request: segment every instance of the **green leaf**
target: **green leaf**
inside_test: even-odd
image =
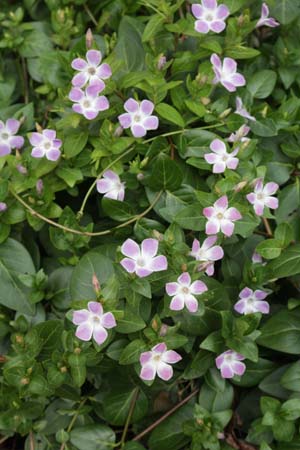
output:
[[[142,40],[143,25],[135,17],[124,16],[121,20],[118,31],[118,39],[115,51],[116,58],[122,70],[118,70],[118,76],[135,71],[140,71],[144,69],[144,63],[145,55]]]
[[[277,260],[271,262],[268,267],[273,273],[276,278],[283,278],[295,275],[300,273],[300,244],[296,244],[289,247],[282,252],[280,258],[276,259]]]
[[[149,187],[155,191],[162,189],[175,190],[180,187],[183,179],[183,175],[181,169],[178,164],[174,161],[168,156],[164,154],[160,154],[154,161],[151,167],[151,173],[147,181]]]
[[[247,82],[247,88],[254,98],[264,99],[269,96],[272,92],[275,86],[277,78],[276,72],[269,70],[263,70],[255,73]]]
[[[0,245],[0,304],[24,314],[33,314],[35,308],[29,303],[30,290],[21,283],[19,279],[19,275],[30,274],[35,274],[35,268],[32,260],[28,252],[23,245],[14,239],[8,238],[5,242]]]
[[[54,319],[39,323],[31,329],[34,330],[38,333],[39,338],[41,342],[40,347],[39,358],[42,360],[48,359],[51,355],[54,350],[59,350],[61,347],[61,336],[63,329],[63,321]]]
[[[122,352],[119,360],[119,364],[124,365],[131,364],[136,362],[139,361],[140,354],[147,349],[147,347],[145,343],[140,339],[136,339],[133,341],[124,348]]]
[[[216,369],[211,369],[205,377],[205,383],[202,385],[199,396],[199,404],[203,407],[209,411],[214,412],[222,411],[228,409],[230,409],[233,401],[234,393],[233,387],[229,383],[229,382],[221,378],[220,372]]]
[[[105,396],[102,407],[103,407],[103,413],[106,420],[110,423],[114,425],[124,425],[128,416],[131,404],[134,397],[138,388],[134,387],[122,386],[113,386],[113,390],[109,394]],[[148,407],[148,401],[146,396],[143,391],[139,389],[137,398],[135,403],[135,407],[131,418],[131,422],[135,422],[141,419],[147,413]]]
[[[65,166],[66,167],[59,167],[56,171],[57,176],[65,181],[67,185],[71,187],[71,188],[74,187],[77,182],[83,180],[83,175],[80,169],[76,168],[73,168]]]
[[[129,308],[127,307],[125,310],[124,316],[122,319],[118,320],[116,330],[117,332],[126,334],[135,332],[145,328],[146,324],[145,323],[140,316],[139,316]]]
[[[276,240],[280,241],[281,245],[284,247],[288,246],[293,240],[294,238],[294,232],[290,224],[288,223],[281,223],[275,230],[275,231],[274,235]]]
[[[72,130],[72,132],[67,134],[67,136],[65,137],[63,149],[67,159],[74,157],[80,153],[85,147],[87,143],[89,135],[88,131],[78,130]]]
[[[300,317],[300,310],[295,310],[291,311],[283,310],[278,313],[273,315],[261,328],[261,335],[258,339],[257,342],[262,346],[290,354],[299,354],[300,336],[300,329],[299,325]]]
[[[299,16],[300,12],[300,4],[298,0],[282,0],[279,2],[275,1],[271,6],[270,10],[271,16],[274,16],[280,23],[280,24],[284,25],[288,24],[293,21]]]
[[[75,428],[70,432],[70,442],[79,450],[111,450],[115,441],[115,435],[112,429],[105,425],[99,424],[93,424],[89,425]]]
[[[258,136],[265,137],[269,137],[276,136],[277,134],[277,128],[276,124],[273,119],[269,119],[268,118],[257,121],[251,121],[251,122],[250,126],[253,133]]]
[[[297,361],[289,366],[289,367],[284,373],[280,381],[281,386],[282,386],[286,389],[297,392],[300,392],[300,361]]]
[[[277,239],[267,239],[258,244],[256,248],[256,250],[263,258],[268,259],[274,259],[278,257],[281,253],[282,249],[282,242]]]
[[[111,260],[106,256],[102,254],[99,250],[93,249],[82,257],[72,273],[70,285],[70,289],[71,295],[74,300],[91,300],[96,299],[96,294],[92,282],[93,276],[95,273],[101,285],[113,275],[114,271]]]
[[[226,56],[235,59],[246,59],[253,58],[259,55],[260,55],[260,51],[250,47],[245,47],[241,45],[236,45],[236,46],[226,51]],[[247,86],[248,88],[248,84],[247,82]]]
[[[154,14],[150,19],[147,24],[144,30],[142,37],[142,42],[147,42],[155,36],[161,29],[165,19],[159,14]]]
[[[283,415],[285,420],[292,421],[297,420],[300,416],[300,404],[299,399],[295,398],[296,399],[291,399],[287,401],[282,405],[280,413]]]
[[[190,205],[183,209],[173,218],[174,222],[184,229],[196,231],[200,231],[204,230],[206,220],[203,215],[202,210],[203,208],[198,204]]]
[[[157,105],[156,106],[155,111],[164,119],[179,126],[183,128],[185,124],[185,123],[180,113],[173,107],[165,103],[161,103]]]
[[[80,354],[74,354],[76,353],[72,354],[68,357],[68,362],[70,366],[71,370],[71,374],[74,384],[76,387],[80,387],[84,384],[86,377],[86,359],[84,355]]]
[[[119,222],[123,222],[128,220],[130,219],[135,215],[133,209],[130,204],[124,201],[120,201],[111,199],[109,198],[103,197],[101,203],[104,211],[106,215]]]

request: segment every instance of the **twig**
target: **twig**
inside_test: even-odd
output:
[[[199,389],[197,389],[194,391],[176,405],[166,413],[148,427],[143,431],[135,437],[134,436],[133,441],[137,441],[139,440],[155,428],[166,419],[171,415],[178,409],[186,403],[192,398],[199,392]]]
[[[21,57],[22,75],[23,79],[24,95],[24,103],[27,104],[29,103],[29,97],[28,80],[28,76],[27,71],[26,62],[24,57]]]
[[[175,158],[175,149],[174,144],[171,138],[172,137],[168,137],[168,139],[170,146],[170,157],[173,161]]]
[[[120,448],[122,449],[125,443],[128,429],[132,415],[134,411],[135,405],[139,395],[139,388],[137,387],[134,392],[133,395],[131,402],[130,407],[126,421],[123,431],[120,443]]]
[[[32,432],[32,429],[29,434],[29,444],[30,450],[35,450],[35,443],[34,436]]]
[[[80,414],[81,407],[84,405],[87,400],[87,397],[80,402],[80,403],[76,412],[72,418],[69,425],[67,429],[67,433],[70,433],[77,419]],[[67,443],[63,442],[60,448],[60,450],[64,450],[65,446],[65,444]]]
[[[273,233],[269,223],[267,219],[263,217],[262,219],[266,230],[268,236],[271,237],[273,236]]]
[[[90,18],[93,23],[96,27],[98,26],[98,22],[97,21],[89,8],[85,2],[83,5],[85,10],[87,14]]]
[[[94,236],[100,236],[109,234],[116,230],[117,230],[137,221],[146,215],[155,205],[161,196],[164,191],[160,191],[146,210],[139,214],[133,217],[127,221],[115,227],[105,230],[98,232],[94,232],[82,231],[67,227],[56,222],[44,216],[36,211],[29,205],[17,194],[11,189],[10,190],[11,194],[16,198],[18,202],[22,204],[30,213],[32,215],[39,218],[45,222],[53,226],[74,234],[93,237]]]
[[[4,436],[4,437],[0,439],[0,445],[6,441],[8,439],[9,439],[10,436]]]

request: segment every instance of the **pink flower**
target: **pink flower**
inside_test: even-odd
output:
[[[192,250],[189,255],[193,256],[197,261],[202,261],[205,271],[208,276],[212,276],[214,273],[214,262],[223,258],[224,254],[223,249],[219,246],[213,246],[217,239],[217,236],[210,236],[204,240],[202,246],[200,246],[200,242],[195,238],[192,245]]]
[[[259,312],[263,314],[268,314],[270,309],[269,303],[267,301],[263,301],[268,295],[265,291],[259,290],[254,291],[246,286],[239,294],[240,300],[234,305],[234,309],[241,314],[249,314]]]
[[[235,114],[237,114],[243,117],[253,121],[257,121],[255,117],[250,115],[250,114],[246,109],[243,104],[242,100],[240,97],[236,97],[236,107]]]
[[[242,376],[246,369],[245,363],[240,362],[246,358],[242,355],[232,350],[227,350],[218,356],[215,360],[217,368],[221,371],[222,378],[232,378],[236,375]]]
[[[12,149],[15,148],[20,149],[24,144],[24,138],[21,136],[16,136],[20,126],[20,121],[16,120],[17,119],[9,118],[5,124],[0,119],[0,157],[10,154]]]
[[[0,213],[3,212],[5,212],[7,209],[7,204],[4,202],[0,202]]]
[[[246,137],[250,131],[250,127],[244,124],[234,133],[233,133],[229,136],[227,140],[232,143],[241,142],[243,143],[244,142],[250,141],[250,139]]]
[[[216,201],[212,207],[207,207],[203,209],[203,214],[208,220],[206,224],[206,234],[210,235],[218,233],[220,230],[225,236],[229,237],[233,234],[234,228],[234,224],[233,222],[242,218],[241,214],[236,208],[232,207],[228,208],[228,199],[226,195],[220,198]]]
[[[205,34],[211,31],[218,33],[222,32],[226,28],[225,20],[230,14],[228,7],[226,5],[222,4],[218,6],[217,0],[202,0],[200,4],[193,4],[191,8],[193,14],[196,18],[195,25],[195,30],[200,33],[204,33]]]
[[[125,183],[121,181],[118,175],[114,171],[108,170],[103,173],[103,178],[97,180],[97,191],[102,194],[106,194],[103,196],[115,200],[123,201],[125,194]]]
[[[84,92],[82,89],[75,87],[70,91],[69,96],[70,100],[76,103],[71,107],[75,112],[84,115],[85,119],[91,120],[97,117],[98,113],[101,111],[107,110],[109,108],[109,104],[108,99],[104,96],[97,95],[105,88],[98,84],[88,86]]]
[[[98,84],[101,88],[102,91],[105,86],[104,79],[110,78],[112,73],[109,64],[100,64],[102,59],[102,55],[100,51],[96,50],[87,50],[86,57],[87,61],[81,58],[77,58],[73,60],[71,64],[73,69],[80,71],[73,77],[72,82],[73,86],[80,88],[84,86],[89,82],[91,84]]]
[[[269,15],[269,9],[267,4],[263,2],[261,12],[261,16],[256,25],[256,28],[263,26],[272,27],[276,27],[280,25],[274,18],[270,17],[268,17]]]
[[[148,130],[157,130],[159,123],[158,118],[152,114],[154,108],[154,104],[148,100],[144,100],[140,103],[130,97],[124,104],[124,108],[127,112],[118,116],[119,121],[122,127],[126,129],[130,127],[132,134],[136,137],[141,137],[145,136]]]
[[[88,309],[84,309],[76,311],[74,311],[73,316],[72,322],[78,326],[75,333],[76,337],[84,341],[89,341],[93,337],[97,344],[100,345],[105,342],[108,336],[106,329],[112,328],[116,326],[116,322],[114,316],[111,312],[103,313],[103,309],[102,305],[98,302],[92,301],[88,303]]]
[[[209,153],[204,155],[206,162],[213,165],[213,173],[222,173],[228,168],[234,170],[238,167],[239,159],[235,157],[240,149],[238,147],[230,153],[227,152],[226,146],[222,140],[218,139],[214,139],[210,145],[210,149],[211,149],[213,153]]]
[[[260,254],[255,251],[254,252],[252,256],[252,263],[255,264],[260,264],[264,266],[268,263],[264,262],[263,263],[263,259]]]
[[[173,297],[170,304],[170,309],[176,311],[182,310],[186,306],[189,311],[193,313],[198,310],[198,301],[194,295],[199,295],[208,290],[206,285],[202,281],[198,280],[191,283],[191,278],[188,272],[184,272],[178,277],[177,282],[170,282],[166,284],[166,291],[169,296]]]
[[[211,57],[210,60],[212,64],[215,75],[213,82],[216,85],[219,81],[229,92],[235,92],[237,87],[244,86],[246,83],[244,76],[237,72],[237,64],[235,60],[231,58],[225,57],[223,63],[222,62],[218,55],[214,53]]]
[[[165,343],[160,343],[153,347],[151,351],[143,352],[140,356],[140,362],[142,367],[140,374],[140,378],[147,381],[153,381],[156,375],[165,381],[167,381],[171,379],[173,375],[173,369],[170,364],[178,363],[182,358],[178,353],[173,350],[167,350],[167,347]]]
[[[56,161],[60,157],[61,153],[60,148],[62,144],[61,140],[56,138],[56,131],[54,130],[48,129],[41,132],[35,132],[31,133],[29,140],[33,148],[31,152],[31,156],[35,158],[41,158],[45,156],[48,160],[52,161]]]
[[[254,192],[251,193],[246,196],[247,199],[254,207],[255,214],[259,216],[263,215],[265,205],[266,206],[272,209],[278,209],[278,199],[272,196],[272,195],[276,193],[279,187],[277,183],[270,182],[263,186],[263,179],[258,179],[256,183],[254,188]]]
[[[141,250],[137,243],[131,239],[127,239],[123,244],[121,248],[121,253],[127,257],[123,259],[120,262],[127,272],[131,273],[135,273],[139,277],[146,277],[154,272],[166,270],[168,265],[166,257],[162,255],[156,256],[158,249],[158,240],[150,238],[143,240],[141,246]]]

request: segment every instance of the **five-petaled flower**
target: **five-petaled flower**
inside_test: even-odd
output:
[[[121,248],[121,252],[126,258],[122,259],[120,262],[127,272],[131,273],[135,273],[139,277],[146,277],[154,272],[166,270],[168,265],[167,260],[165,256],[161,255],[156,256],[158,249],[158,240],[150,238],[144,239],[141,244],[141,248],[136,242],[131,239],[127,239],[123,244]]]
[[[192,246],[192,251],[191,249],[190,255],[202,263],[198,269],[205,270],[205,272],[208,276],[212,276],[214,273],[214,262],[223,258],[224,254],[222,247],[218,245],[214,246],[214,245],[217,240],[217,236],[210,236],[204,240],[201,247],[198,239],[194,239]]]
[[[280,25],[274,18],[270,17],[269,16],[269,9],[267,4],[263,2],[261,12],[261,16],[259,20],[258,20],[256,24],[256,28],[263,26],[272,27],[276,27]]]
[[[228,208],[228,199],[226,195],[224,195],[215,202],[214,206],[203,208],[203,214],[208,220],[206,224],[206,234],[210,235],[218,233],[220,230],[225,236],[229,237],[233,234],[234,228],[234,224],[233,222],[242,218],[241,214],[236,208],[232,207]]]
[[[246,368],[245,364],[241,362],[246,358],[244,356],[232,350],[227,350],[218,356],[215,360],[217,368],[221,371],[222,378],[232,378],[236,375],[242,376],[245,372]]]
[[[255,117],[250,115],[250,114],[244,106],[241,97],[236,96],[236,109],[234,112],[239,115],[250,120],[255,121],[256,121],[256,119]]]
[[[245,142],[250,141],[250,139],[246,137],[250,131],[250,127],[244,124],[234,133],[231,133],[227,140],[229,141],[227,142],[236,143],[241,142],[241,143]]]
[[[210,143],[210,148],[213,153],[208,153],[204,155],[206,162],[213,165],[213,173],[220,173],[224,172],[228,168],[234,170],[238,167],[239,160],[236,156],[239,150],[239,148],[234,149],[231,153],[228,153],[226,147],[225,143],[219,139],[215,139]]]
[[[107,110],[109,107],[109,102],[106,96],[100,95],[99,97],[99,93],[102,92],[103,88],[100,84],[94,84],[88,86],[85,90],[75,87],[70,91],[69,96],[70,100],[75,103],[72,108],[75,112],[84,115],[85,119],[91,120],[97,117],[98,113],[101,111]]]
[[[96,184],[98,193],[105,194],[104,197],[112,199],[122,201],[124,200],[125,192],[125,183],[121,181],[118,175],[114,171],[108,170],[103,173],[103,178],[99,179]]]
[[[264,211],[264,207],[266,206],[272,209],[278,209],[278,198],[271,196],[276,193],[279,187],[277,183],[273,182],[270,182],[263,186],[263,179],[258,179],[254,187],[254,192],[249,193],[246,197],[249,202],[253,205],[256,215],[262,216]]]
[[[20,121],[16,120],[17,119],[10,118],[5,123],[0,120],[0,157],[10,154],[13,148],[20,149],[24,144],[24,137],[16,135],[20,127]]]
[[[154,105],[151,101],[147,100],[142,100],[141,103],[131,98],[124,103],[124,108],[127,112],[118,116],[118,119],[122,127],[126,129],[130,127],[132,134],[136,137],[141,137],[145,136],[148,130],[157,130],[159,123],[158,118],[152,114],[154,109]]]
[[[116,326],[116,322],[114,316],[111,312],[103,313],[103,308],[100,302],[90,301],[92,302],[88,302],[88,309],[84,309],[78,310],[73,312],[72,322],[79,327],[77,327],[75,335],[80,339],[84,341],[89,341],[93,336],[93,338],[99,346],[104,343],[108,336],[106,329],[110,329]]]
[[[56,130],[47,129],[40,132],[35,132],[31,133],[29,140],[33,148],[30,155],[36,158],[41,158],[45,156],[48,160],[53,161],[57,161],[61,154],[60,148],[62,144],[61,140],[56,138]]]
[[[184,272],[178,277],[177,282],[170,282],[166,284],[166,291],[169,296],[173,297],[170,304],[170,309],[176,311],[182,310],[186,306],[189,311],[193,313],[198,310],[198,302],[195,295],[199,295],[208,290],[206,285],[201,280],[197,280],[191,283],[191,278],[188,272]]]
[[[234,310],[242,314],[249,314],[259,312],[263,314],[268,314],[270,309],[269,303],[263,300],[269,295],[265,291],[259,290],[254,291],[246,286],[239,294],[239,300],[234,306]]]
[[[193,4],[191,8],[193,14],[197,20],[195,22],[195,30],[200,33],[204,33],[205,34],[211,31],[218,33],[222,32],[226,28],[225,20],[230,14],[228,7],[224,4],[218,5],[216,0],[202,0],[200,4]]]
[[[211,57],[210,60],[213,66],[213,70],[215,74],[215,77],[213,81],[213,84],[221,83],[229,92],[235,92],[237,87],[243,86],[247,83],[243,75],[237,72],[237,64],[235,60],[231,58],[225,57],[223,63],[218,55],[214,53]]]
[[[105,86],[104,80],[110,78],[112,73],[109,65],[105,63],[101,65],[102,56],[101,52],[97,50],[88,50],[86,54],[86,60],[79,58],[74,59],[71,64],[73,69],[80,71],[73,77],[72,82],[73,86],[81,88],[87,84],[98,84],[101,88],[102,91]]]
[[[161,343],[154,346],[151,351],[143,352],[140,356],[140,363],[142,367],[140,373],[140,378],[146,381],[153,381],[156,375],[165,381],[167,381],[171,379],[173,375],[173,367],[169,364],[173,364],[179,362],[182,358],[178,353],[173,350],[167,350],[167,347],[165,343]]]

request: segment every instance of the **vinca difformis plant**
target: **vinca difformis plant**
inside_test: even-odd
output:
[[[300,325],[299,162],[300,154],[299,45],[300,1],[216,0],[189,1],[179,0],[37,0],[17,0],[1,4],[0,21],[0,352],[0,446],[30,450],[134,450],[233,449],[286,450],[300,448]]]

